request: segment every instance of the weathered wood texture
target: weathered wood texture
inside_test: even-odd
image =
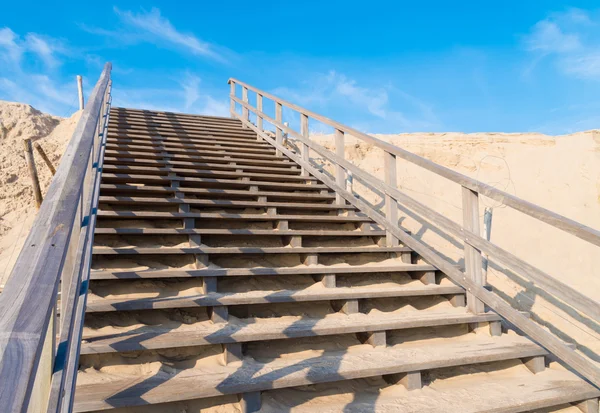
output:
[[[454,267],[445,259],[424,244],[404,232],[397,226],[391,225],[387,219],[369,205],[332,181],[329,177],[306,162],[302,157],[278,144],[269,136],[262,134],[265,141],[269,142],[308,171],[378,223],[382,225],[402,242],[420,255],[428,262],[442,271],[476,298],[490,307],[557,356],[561,360],[587,378],[597,386],[600,386],[600,369],[588,359],[572,350],[552,334],[548,332],[533,321],[525,317],[498,296]],[[264,97],[270,98],[286,106],[383,148],[385,152],[399,156],[449,179],[476,193],[482,194],[505,203],[505,204],[597,245],[600,245],[600,233],[595,230],[493,188],[393,146],[287,102],[267,93],[260,91]],[[288,134],[335,163],[342,164],[347,171],[352,171],[368,182],[375,182],[375,187],[395,196],[400,191],[385,184],[306,138],[302,134],[282,125],[265,115],[264,119],[280,127]],[[482,237],[458,226],[467,238]],[[254,125],[249,123],[248,127],[260,134]],[[246,105],[249,111],[256,112],[256,108]],[[396,200],[409,198],[402,194]],[[245,105],[232,95],[231,99]],[[248,85],[242,84],[252,90],[256,90]],[[564,299],[562,292],[558,297]],[[586,308],[585,314],[592,309]],[[238,82],[231,78],[230,82]],[[553,282],[546,279],[547,284]]]
[[[84,189],[83,185],[93,151],[110,76],[111,64],[107,63],[84,111],[66,150],[56,174],[47,192],[46,201],[42,205],[0,299],[0,386],[0,404],[3,412],[25,412],[32,397],[32,386],[37,374],[43,374],[41,357],[45,339],[56,303],[59,284],[74,227],[82,227],[86,222],[76,215]]]

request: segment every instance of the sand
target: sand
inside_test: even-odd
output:
[[[0,286],[5,284],[35,217],[36,209],[31,183],[23,151],[22,139],[31,138],[40,144],[56,168],[79,119],[81,112],[77,112],[70,117],[65,119],[45,114],[26,104],[0,101],[0,267]],[[36,163],[43,195],[49,186],[52,176],[50,171],[35,149],[34,156]]]

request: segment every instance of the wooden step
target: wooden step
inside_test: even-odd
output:
[[[180,329],[163,329],[159,326],[149,326],[115,334],[104,335],[100,333],[84,334],[80,354],[95,354],[173,348],[181,347],[281,339],[371,332],[473,323],[499,321],[500,317],[495,312],[476,315],[463,311],[414,311],[413,313],[368,315],[364,314],[336,314],[318,319],[308,318],[296,319],[266,318],[257,323],[254,318],[239,319],[234,323],[221,324],[208,321],[186,326]]]
[[[141,134],[129,131],[130,132],[111,132],[108,136],[109,142],[126,142],[130,140],[140,141],[149,143],[172,142],[181,142],[192,143],[196,145],[202,145],[214,149],[221,147],[230,150],[241,151],[258,151],[261,153],[276,153],[275,149],[271,146],[260,141],[254,140],[245,140],[232,139],[224,137],[215,137],[210,135],[192,136],[179,136],[151,134],[152,135]]]
[[[93,250],[93,255],[113,255],[170,254],[174,253],[179,254],[191,253],[200,254],[324,254],[328,253],[343,254],[370,253],[394,253],[411,251],[405,247],[299,247],[219,247],[179,248],[164,247],[154,248],[134,248],[130,247],[118,248],[95,246]],[[137,235],[202,234],[202,230],[192,229],[153,229],[111,228],[96,228],[95,235]],[[407,264],[405,271],[431,271],[434,267],[427,265],[423,266],[411,264]]]
[[[435,267],[425,264],[398,264],[394,265],[368,265],[346,266],[313,266],[291,267],[225,268],[181,269],[143,270],[138,271],[126,270],[115,270],[111,271],[97,270],[92,270],[90,276],[91,280],[134,279],[183,278],[206,277],[271,276],[300,275],[313,275],[332,274],[337,275],[381,273],[414,272],[423,272],[436,271]]]
[[[360,215],[350,216],[318,215],[276,215],[254,214],[242,214],[208,213],[203,212],[193,213],[180,213],[145,211],[122,211],[100,210],[98,213],[98,219],[125,219],[178,219],[193,218],[196,220],[222,220],[243,221],[262,222],[277,221],[300,222],[325,223],[363,223],[372,222],[369,217]]]
[[[229,365],[211,369],[193,368],[173,374],[168,378],[147,376],[138,378],[133,383],[128,378],[77,387],[75,411],[80,412],[138,405],[160,403],[271,389],[302,386],[310,384],[444,368],[472,364],[485,363],[545,355],[546,351],[525,338],[504,336],[489,340],[474,340],[470,342],[447,340],[443,343],[430,344],[417,347],[400,345],[386,348],[375,348],[369,351],[336,355],[325,355],[315,359],[299,360],[283,358],[267,363],[259,363],[249,360],[239,365]]]
[[[194,187],[205,186],[231,188],[248,188],[252,186],[256,186],[260,188],[273,188],[279,190],[309,191],[328,190],[327,186],[323,184],[282,183],[250,180],[243,181],[208,178],[198,178],[174,176],[124,174],[114,174],[105,172],[102,175],[102,183],[136,183],[163,185],[168,186],[175,182],[185,183],[186,187]]]
[[[228,164],[234,162],[239,165],[262,166],[269,166],[273,168],[289,168],[297,165],[291,162],[276,160],[262,160],[250,159],[246,157],[234,157],[227,158],[227,156],[203,156],[180,154],[173,154],[165,152],[159,152],[155,153],[149,152],[136,152],[132,151],[107,149],[105,153],[107,157],[122,158],[134,158],[140,160],[159,160],[186,161],[198,161],[206,163],[215,163]]]
[[[224,235],[247,236],[292,236],[315,237],[382,237],[387,233],[383,230],[356,230],[352,231],[338,230],[282,230],[260,229],[224,229],[202,228],[191,229],[194,232],[180,232],[186,229],[168,228],[102,228],[96,228],[96,234],[145,234],[186,234],[209,235]],[[170,247],[162,247],[161,251]],[[186,252],[190,254],[195,252]]]
[[[109,125],[108,130],[109,134],[120,136],[127,136],[144,135],[149,136],[153,135],[164,136],[183,137],[212,138],[224,141],[243,143],[246,142],[254,144],[261,141],[257,141],[255,135],[247,133],[231,131],[231,132],[219,130],[219,128],[203,128],[194,130],[176,129],[163,127],[151,128],[138,127],[132,128],[117,127]]]
[[[119,107],[111,107],[111,115],[136,117],[154,116],[163,117],[167,119],[187,119],[200,121],[205,120],[215,121],[219,122],[237,124],[241,126],[241,121],[235,118],[227,117],[185,113],[161,111]]]
[[[303,302],[394,297],[407,297],[437,295],[454,295],[463,294],[464,290],[460,287],[451,285],[443,286],[434,284],[426,285],[417,282],[413,284],[381,287],[373,286],[323,288],[319,290],[303,290],[253,291],[241,293],[216,293],[154,298],[88,299],[86,312],[102,312],[159,309],[239,305],[277,303]]]
[[[193,144],[154,143],[142,142],[128,143],[120,141],[114,141],[110,140],[106,146],[110,150],[125,152],[134,152],[161,153],[165,152],[171,154],[180,154],[201,156],[224,157],[263,160],[282,161],[289,160],[288,158],[269,153],[252,153],[233,151],[228,148],[219,146],[212,146],[206,149],[201,146]]]
[[[197,121],[193,122],[187,121],[180,121],[173,119],[154,119],[148,118],[142,119],[133,117],[123,118],[117,118],[115,117],[110,119],[109,125],[118,128],[167,128],[177,130],[202,130],[206,129],[231,132],[244,133],[248,134],[248,130],[243,128],[238,124],[227,123],[223,122],[205,121]]]
[[[98,198],[100,203],[127,205],[172,205],[187,204],[192,207],[217,208],[269,208],[318,210],[328,211],[343,210],[355,210],[355,207],[347,204],[340,204],[330,203],[326,204],[312,203],[270,202],[264,202],[244,200],[240,201],[223,200],[215,199],[214,200],[208,199],[156,198],[113,196],[104,196],[102,195]]]
[[[101,184],[101,193],[108,196],[107,192],[114,193],[125,193],[130,194],[135,197],[147,194],[158,194],[156,193],[171,194],[180,193],[213,198],[243,197],[248,198],[267,197],[272,199],[291,200],[314,201],[334,201],[336,196],[331,194],[311,193],[278,192],[272,191],[258,191],[226,189],[204,188],[181,187],[141,186],[122,184]]]
[[[160,160],[140,159],[110,156],[106,155],[105,160],[105,164],[122,165],[164,167],[168,166],[179,167],[192,167],[198,169],[237,171],[239,170],[260,172],[277,174],[300,175],[300,169],[294,169],[291,167],[274,167],[243,165],[239,165],[232,160],[230,164],[209,163],[199,162],[168,160]]]
[[[533,374],[521,368],[518,374],[513,375],[489,373],[479,381],[469,377],[471,366],[459,370],[465,372],[465,377],[445,379],[441,370],[442,377],[438,380],[434,380],[422,390],[406,391],[402,385],[397,385],[392,388],[383,380],[370,386],[366,383],[349,382],[347,386],[334,387],[336,383],[309,386],[298,390],[292,388],[262,392],[262,413],[278,413],[282,411],[292,411],[296,413],[311,413],[317,411],[321,413],[355,412],[376,413],[519,413],[527,412],[536,413],[584,413],[574,405],[594,397],[598,397],[599,391],[570,372],[553,367],[537,374]],[[161,404],[161,413],[177,413],[185,409],[188,403]],[[329,396],[319,400],[320,395]],[[142,413],[136,410],[131,413]]]
[[[253,154],[260,155],[275,156],[276,150],[273,148],[269,148],[262,145],[257,145],[257,147],[249,147],[244,144],[233,144],[229,143],[225,144],[217,143],[212,139],[209,143],[202,141],[197,141],[190,138],[176,137],[142,137],[120,138],[110,135],[107,139],[107,143],[115,145],[134,145],[138,146],[143,145],[174,147],[191,147],[197,150],[208,151],[226,150],[241,154]]]
[[[291,175],[269,174],[246,172],[222,171],[201,170],[184,168],[168,167],[152,167],[115,165],[105,164],[103,168],[103,172],[120,173],[125,173],[129,172],[137,174],[160,175],[166,176],[169,173],[174,173],[179,176],[190,177],[194,176],[199,177],[230,178],[230,179],[255,178],[265,181],[286,182],[317,182],[316,178],[307,176]]]

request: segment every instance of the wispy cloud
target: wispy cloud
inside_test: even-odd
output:
[[[566,75],[582,78],[600,80],[600,48],[596,47],[597,41],[589,41],[590,37],[597,40],[600,35],[600,27],[587,12],[577,9],[572,9],[566,12],[552,14],[547,18],[538,22],[533,26],[529,34],[523,38],[523,44],[525,49],[534,54],[533,61],[525,72],[530,73],[545,58],[553,59],[558,69]]]
[[[22,56],[24,52],[23,46],[19,44],[19,38],[10,28],[6,27],[1,29],[0,30],[0,56],[4,62],[8,62],[9,64],[18,66],[20,64]]]
[[[369,86],[361,84],[356,80],[332,70],[326,74],[315,75],[309,80],[302,82],[298,88],[281,87],[274,89],[273,93],[281,96],[301,105],[315,107],[319,110],[329,111],[333,106],[351,108],[356,112],[356,117],[363,119],[355,121],[354,125],[359,129],[371,132],[378,132],[384,130],[405,131],[425,130],[439,127],[439,122],[431,106],[399,88],[387,83]]]
[[[233,53],[225,48],[201,39],[192,33],[183,32],[175,27],[170,20],[163,16],[158,8],[153,8],[149,11],[136,12],[124,10],[114,7],[114,12],[118,16],[121,26],[115,30],[109,30],[80,24],[80,28],[89,33],[111,38],[121,44],[134,44],[146,42],[156,44],[162,44],[185,53],[206,58],[223,63],[229,61]]]

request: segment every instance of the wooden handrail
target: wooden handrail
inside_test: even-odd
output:
[[[524,200],[479,181],[445,167],[374,137],[344,125],[331,119],[311,111],[256,88],[234,78],[230,78],[229,83],[238,84],[250,90],[298,112],[315,119],[345,133],[349,134],[382,149],[386,152],[401,158],[437,174],[473,191],[502,203],[530,216],[600,247],[600,231],[599,231],[544,208]]]
[[[0,404],[3,412],[48,411],[60,411],[63,398],[63,386],[54,384],[56,379],[63,383],[65,359],[70,353],[64,349],[63,341],[72,336],[73,322],[64,323],[65,319],[74,319],[68,315],[76,307],[81,277],[90,269],[83,264],[92,241],[89,222],[96,213],[96,208],[90,208],[98,194],[93,192],[100,177],[98,155],[108,117],[110,94],[109,88],[111,64],[107,63],[91,95],[62,158],[60,165],[46,195],[0,299]],[[59,284],[62,285],[61,300],[61,340],[57,350],[56,345],[55,318]],[[54,393],[50,390],[55,386],[57,390],[54,406],[49,407],[48,403]],[[67,359],[68,364],[77,366],[77,361]],[[70,398],[71,394],[64,394],[65,398]]]
[[[370,184],[395,200],[422,214],[425,218],[448,230],[474,248],[477,253],[484,251],[509,267],[516,270],[575,308],[596,319],[600,311],[600,305],[594,301],[500,248],[473,232],[467,230],[440,214],[421,204],[387,183],[383,182],[344,159],[337,144],[343,141],[343,133],[347,132],[360,138],[363,134],[345,126],[318,115],[245,84],[244,87],[270,99],[275,99],[276,106],[283,105],[302,112],[303,116],[313,117],[336,128],[336,154],[331,152],[283,124],[280,118],[274,119],[235,96],[235,79],[229,79],[232,86],[231,103],[234,108],[236,103],[240,104],[246,113],[252,112],[260,119],[268,122],[287,134],[331,161],[336,167],[336,181],[332,180],[326,175],[312,166],[302,150],[302,157],[292,151],[234,111],[232,115],[241,120],[243,124],[257,132],[259,136],[270,143],[279,151],[285,154],[332,188],[347,201],[363,210],[371,218],[382,225],[394,236],[423,257],[426,261],[440,269],[477,299],[486,304],[600,388],[600,370],[589,360],[574,351],[553,335],[542,328],[533,321],[528,319],[495,294],[486,290],[479,280],[475,280],[455,268],[445,259],[419,241],[402,231],[395,222],[375,210],[365,202],[357,198],[342,186],[339,173],[342,168]],[[561,216],[567,221],[566,227],[562,229],[583,239],[590,236],[593,240],[597,231],[572,221],[574,225],[569,224],[567,219]],[[478,193],[473,188],[481,188],[487,185],[457,173],[468,181],[454,180],[466,189]],[[532,204],[534,208],[525,208],[530,212],[538,208],[548,212],[542,221],[547,222],[553,215],[560,216]],[[396,155],[397,151],[387,151],[388,144],[374,138],[368,137],[384,144],[386,153]],[[452,171],[407,152],[412,157],[416,157],[445,170]],[[574,233],[575,229],[584,227],[583,236]],[[522,206],[530,203],[511,196]],[[496,195],[505,193],[490,187]],[[403,152],[400,148],[392,147]],[[408,157],[399,155],[404,159]]]
[[[467,230],[448,218],[414,199],[395,187],[387,184],[348,161],[341,156],[330,151],[321,145],[304,137],[288,127],[282,126],[284,131],[296,139],[302,141],[313,150],[331,161],[337,166],[351,172],[357,177],[383,193],[389,195],[399,202],[418,213],[427,220],[438,225],[473,247],[494,257],[500,263],[524,275],[556,297],[574,308],[596,320],[600,319],[600,303],[579,292],[548,274],[536,268],[514,255],[490,242],[476,233]],[[272,123],[277,121],[264,114],[262,116],[267,122]],[[241,103],[238,99],[234,97],[233,102]],[[251,106],[249,111],[253,111]]]

